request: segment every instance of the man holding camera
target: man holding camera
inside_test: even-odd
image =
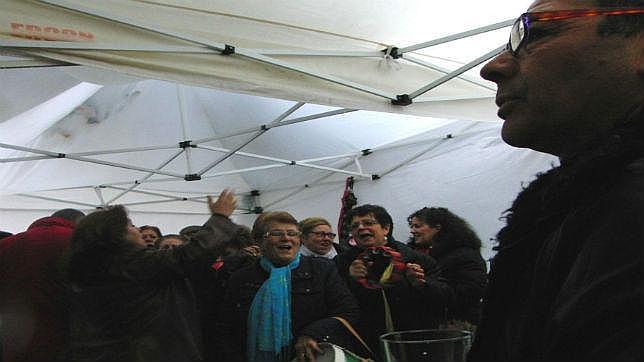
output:
[[[384,208],[374,205],[362,205],[351,210],[351,233],[358,246],[339,255],[335,258],[340,275],[344,277],[350,289],[358,301],[363,317],[356,329],[373,351],[377,351],[379,336],[387,332],[437,327],[440,322],[447,300],[444,281],[436,277],[425,277],[435,269],[435,262],[392,238],[393,225],[392,218]]]

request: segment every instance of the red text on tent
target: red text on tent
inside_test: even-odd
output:
[[[90,41],[94,40],[94,35],[90,32],[54,26],[43,26],[31,24],[25,24],[17,22],[11,22],[11,35],[17,37],[34,40],[63,41]]]

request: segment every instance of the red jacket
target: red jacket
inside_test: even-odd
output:
[[[3,362],[34,361],[53,361],[64,351],[65,309],[63,280],[59,268],[59,261],[62,254],[68,249],[74,224],[62,218],[46,217],[36,221],[24,232],[0,240],[0,317],[2,321],[1,333],[3,348]]]

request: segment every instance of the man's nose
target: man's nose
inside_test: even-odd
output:
[[[516,59],[508,50],[504,50],[481,69],[480,74],[482,78],[497,83],[497,84],[502,81],[513,76],[518,70],[518,64]]]

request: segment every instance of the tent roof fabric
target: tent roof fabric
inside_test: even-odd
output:
[[[161,225],[164,232],[175,232],[185,225],[202,223],[207,214],[205,197],[232,186],[241,197],[235,220],[251,225],[255,207],[290,210],[298,218],[318,215],[336,223],[345,178],[355,176],[358,202],[383,204],[394,216],[396,239],[406,239],[406,215],[424,206],[446,206],[468,220],[485,242],[493,237],[502,222],[498,219],[525,182],[557,161],[551,156],[508,147],[499,138],[500,124],[493,101],[495,86],[477,77],[478,64],[496,53],[506,41],[508,20],[524,10],[528,3],[494,0],[462,9],[462,4],[419,1],[357,1],[191,1],[7,0],[0,2],[0,170],[0,229],[19,232],[35,219],[67,206],[87,210],[119,203],[127,206],[136,222]],[[409,106],[394,105],[391,100],[406,93],[414,99]],[[404,55],[397,59],[384,54],[395,47]],[[483,253],[490,257],[492,241],[487,242]],[[226,45],[236,48],[227,55]]]
[[[450,79],[446,74],[488,52],[478,63],[492,56],[505,41],[505,31],[489,38],[487,34],[463,46],[438,45],[436,52],[420,50],[407,53],[400,59],[387,58],[383,51],[389,47],[404,49],[411,39],[431,40],[433,36],[445,36],[445,29],[463,30],[489,25],[482,14],[499,21],[502,15],[518,12],[517,5],[486,3],[485,13],[478,7],[467,13],[445,5],[439,10],[420,1],[381,2],[382,8],[357,1],[337,2],[241,2],[235,6],[225,1],[136,1],[128,0],[102,1],[58,0],[36,1],[6,0],[0,6],[0,45],[28,54],[74,64],[82,64],[147,78],[161,79],[245,93],[346,108],[413,114],[455,119],[496,120],[492,85],[470,75],[455,78],[422,94],[413,95],[424,87],[442,79]],[[412,95],[413,103],[407,106],[392,105],[392,101],[403,95]],[[443,21],[434,26],[427,25],[431,19],[438,20],[448,13],[453,22]],[[462,49],[481,48],[481,53],[474,55]],[[234,48],[234,54],[225,55],[226,45]]]

